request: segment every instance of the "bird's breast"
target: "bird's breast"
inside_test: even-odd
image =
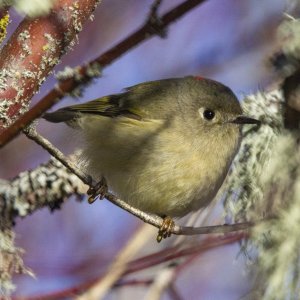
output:
[[[236,148],[236,142],[232,141],[228,147],[207,147],[205,141],[198,140],[193,141],[185,135],[162,123],[147,122],[142,124],[134,122],[116,125],[114,120],[100,120],[102,127],[97,126],[98,130],[89,129],[87,136],[86,150],[84,155],[89,158],[89,168],[92,174],[104,175],[110,188],[120,197],[132,205],[144,211],[160,215],[181,216],[205,206],[212,200],[223,181]]]

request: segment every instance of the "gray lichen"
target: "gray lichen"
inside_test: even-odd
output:
[[[296,131],[288,131],[283,128],[283,96],[279,90],[264,94],[260,93],[246,98],[243,104],[246,113],[262,120],[262,126],[257,130],[251,130],[245,127],[243,131],[244,137],[239,153],[235,159],[231,173],[226,182],[227,195],[225,206],[228,216],[235,221],[251,220],[258,222],[263,219],[270,221],[262,223],[254,229],[248,242],[241,244],[243,250],[250,251],[254,249],[255,268],[259,278],[256,283],[255,289],[260,291],[259,299],[273,300],[278,299],[299,299],[300,289],[300,255],[299,251],[300,245],[300,150],[300,134]]]
[[[8,116],[8,112],[10,105],[10,101],[8,99],[4,99],[1,101],[0,110],[0,120],[5,127],[9,125],[7,124],[10,124],[10,118]]]
[[[11,181],[0,180],[0,296],[8,296],[14,289],[12,282],[12,275],[19,273],[23,273],[33,275],[33,273],[24,266],[21,256],[22,251],[14,245],[14,234],[12,229],[14,220],[17,216],[24,217],[42,207],[47,207],[52,211],[59,208],[66,199],[75,194],[80,198],[85,192],[85,187],[75,174],[71,173],[55,159],[51,159],[48,163],[44,164],[33,170],[21,173]]]
[[[85,66],[85,71],[83,75],[81,72],[81,68],[79,67],[72,68],[68,66],[63,70],[59,72],[57,72],[55,76],[58,81],[63,82],[63,81],[68,79],[72,79],[78,83],[76,87],[70,93],[66,94],[74,98],[78,98],[82,96],[83,91],[88,85],[92,83],[93,79],[96,78],[100,77],[102,74],[102,68],[100,64],[96,62],[93,62]]]
[[[300,66],[300,41],[299,37],[300,33],[300,20],[292,17],[292,16],[286,14],[285,19],[278,28],[277,33],[277,40],[280,47],[280,51],[273,57],[272,61],[276,69],[279,73],[285,77],[290,75],[297,70]]]
[[[0,215],[9,215],[12,220],[17,216],[26,216],[40,207],[47,206],[53,209],[60,206],[70,195],[74,194],[81,195],[79,191],[79,187],[83,187],[81,181],[73,174],[64,167],[56,159],[52,159],[47,163],[42,165],[36,169],[29,171],[22,172],[8,184],[0,185]]]
[[[257,246],[259,251],[258,264],[260,272],[259,277],[265,279],[259,282],[262,292],[262,299],[272,300],[279,299],[299,299],[300,291],[300,277],[299,273],[300,263],[300,230],[299,226],[300,222],[300,147],[299,143],[300,135],[298,132],[289,132],[285,131],[277,140],[274,146],[272,155],[262,177],[262,181],[264,185],[264,197],[269,208],[276,218],[268,224],[263,224],[254,229],[253,236],[253,241]]]
[[[0,293],[1,299],[6,296],[8,300],[8,298],[11,293],[15,288],[14,284],[12,282],[12,274],[26,274],[32,276],[34,276],[30,270],[24,266],[21,256],[23,252],[20,248],[16,247],[14,242],[15,238],[15,235],[10,227],[3,227],[3,218],[0,223],[1,230],[0,231]]]
[[[48,14],[52,8],[56,1],[57,0],[33,0],[27,1],[29,0],[0,0],[0,7],[7,6],[13,6],[16,10],[18,13],[23,14],[33,18]]]
[[[246,114],[261,120],[262,124],[259,128],[250,128],[245,126],[243,129],[243,138],[239,152],[234,161],[230,175],[225,183],[226,197],[225,205],[227,213],[234,221],[241,221],[256,219],[263,216],[264,211],[260,211],[258,216],[255,208],[263,201],[263,195],[264,187],[261,180],[262,173],[272,154],[272,147],[283,129],[283,112],[282,108],[283,100],[282,93],[277,90],[267,93],[259,93],[246,97],[243,103],[243,108]]]

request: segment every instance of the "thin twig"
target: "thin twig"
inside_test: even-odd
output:
[[[46,139],[37,133],[36,130],[30,127],[24,131],[27,136],[41,146],[57,159],[67,168],[80,178],[84,183],[90,186],[90,188],[94,189],[96,185],[96,181],[92,180],[92,178],[84,173],[64,156],[64,154],[55,147]],[[228,225],[226,224],[221,225],[198,227],[186,227],[175,225],[172,231],[173,234],[180,235],[191,235],[225,233],[249,229],[255,225],[255,222],[245,222]],[[146,223],[150,224],[160,229],[164,221],[161,217],[154,215],[149,214],[142,211],[136,208],[131,206],[111,193],[105,193],[105,198],[114,204],[140,219]]]
[[[47,110],[63,98],[66,94],[71,92],[75,89],[91,80],[91,76],[89,71],[92,66],[99,65],[102,69],[109,65],[115,60],[119,58],[129,50],[135,47],[142,42],[157,34],[157,31],[153,31],[153,22],[148,21],[139,29],[97,58],[86,65],[77,68],[77,75],[81,76],[80,82],[75,78],[68,78],[62,81],[52,90],[27,112],[23,115],[4,131],[0,135],[0,148],[6,144],[19,134],[21,130],[30,124],[34,120],[38,118]],[[206,0],[186,0],[165,14],[161,17],[159,26],[160,30],[164,30],[170,24]]]
[[[37,133],[35,129],[30,126],[23,130],[23,131],[28,138],[34,141],[41,146],[60,162],[68,169],[76,175],[80,179],[86,184],[90,186],[93,186],[93,182],[90,176],[87,175],[83,172],[74,164],[59,150],[55,147],[46,139]]]
[[[173,234],[180,235],[190,235],[211,234],[216,234],[223,233],[221,234],[232,232],[243,230],[247,230],[256,225],[256,223],[252,222],[243,222],[243,223],[216,225],[212,226],[194,227],[188,227],[175,225],[172,231]],[[111,202],[130,213],[143,221],[156,227],[161,228],[163,221],[161,217],[154,215],[149,214],[131,206],[114,195],[108,192],[105,197]]]
[[[147,286],[153,282],[153,280],[151,279],[133,279],[129,280],[124,280],[120,281],[115,284],[114,284],[113,288],[120,288],[126,286]]]

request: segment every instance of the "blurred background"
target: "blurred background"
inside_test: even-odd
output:
[[[245,95],[267,87],[274,81],[274,74],[268,65],[268,60],[276,48],[276,30],[287,8],[287,3],[282,0],[225,0],[208,0],[174,23],[169,26],[167,38],[154,37],[135,48],[103,70],[103,77],[96,80],[86,88],[81,100],[68,98],[59,103],[55,108],[72,104],[76,101],[82,102],[108,94],[120,92],[124,88],[144,81],[189,75],[199,75],[220,81],[232,88],[240,99]],[[27,252],[24,254],[25,264],[35,272],[36,279],[24,276],[16,278],[17,289],[16,294],[24,296],[39,295],[74,286],[92,279],[104,273],[116,254],[142,223],[137,219],[106,201],[98,201],[92,205],[76,202],[71,199],[60,210],[50,214],[49,209],[43,209],[24,219],[19,219],[16,226],[17,244]],[[239,254],[239,246],[236,244],[215,249],[200,256],[179,275],[175,283],[182,299],[239,299],[251,289],[251,279],[245,257]],[[88,21],[79,37],[79,43],[63,57],[62,62],[54,71],[63,70],[65,66],[77,66],[89,61],[114,45],[142,25],[148,14],[152,0],[103,0],[96,10],[94,21]],[[49,155],[32,141],[20,136],[0,151],[1,161],[0,172],[1,178],[12,178],[22,171],[34,168],[49,159]],[[37,129],[66,154],[71,154],[77,147],[69,129],[65,125],[47,123],[41,119]],[[108,295],[106,299],[125,299],[130,295],[140,298],[146,292],[144,287],[124,288]],[[174,237],[160,244],[156,243],[154,230],[153,237],[141,254],[149,254],[171,245]],[[33,103],[37,101],[53,87],[56,81],[52,75],[43,85],[39,94],[35,96]],[[176,0],[164,0],[159,13],[165,12],[182,1]],[[9,29],[12,33],[22,18],[13,12]],[[218,208],[214,213],[211,222],[223,223],[222,209]],[[186,240],[192,242],[200,237],[190,237]],[[164,299],[172,299],[166,294]]]

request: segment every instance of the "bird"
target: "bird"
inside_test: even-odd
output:
[[[230,88],[214,80],[196,76],[187,76],[180,78],[172,78],[146,82],[128,88],[122,93],[109,95],[84,103],[61,108],[56,111],[44,114],[43,118],[51,122],[64,122],[78,132],[80,137],[81,159],[84,163],[85,172],[109,188],[119,197],[130,205],[143,211],[163,217],[164,221],[159,239],[169,236],[174,226],[174,218],[179,218],[205,207],[211,203],[221,186],[229,170],[232,161],[239,148],[241,140],[241,127],[245,124],[261,124],[258,120],[244,115],[240,103]]]

